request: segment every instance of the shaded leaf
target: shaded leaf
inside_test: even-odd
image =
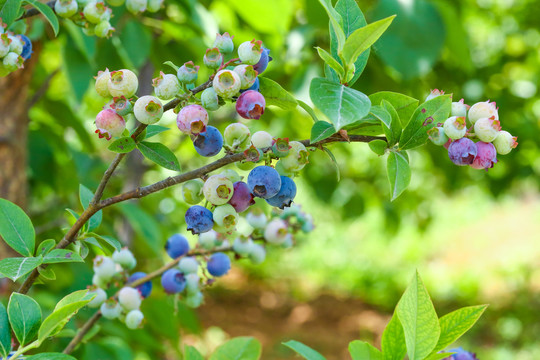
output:
[[[79,192],[80,202],[85,211],[94,197],[94,193],[86,187],[84,185],[80,184],[79,188]],[[102,210],[99,210],[92,216],[88,222],[88,231],[91,231],[97,228],[101,224],[102,220]]]
[[[144,141],[137,144],[137,147],[146,158],[159,165],[167,169],[180,172],[181,170],[178,160],[172,151],[164,145],[160,143],[153,143]]]
[[[368,145],[372,151],[376,154],[380,156],[384,155],[386,150],[388,146],[387,142],[383,140],[373,140],[368,143]]]
[[[298,104],[296,99],[288,92],[284,89],[276,82],[270,79],[264,77],[258,76],[260,85],[259,92],[264,96],[267,106],[272,105],[277,106],[285,110],[291,110],[295,108]]]
[[[56,263],[75,262],[83,262],[83,260],[78,254],[73,251],[64,249],[54,249],[44,256],[43,261],[44,264]]]
[[[135,149],[136,145],[136,144],[132,137],[128,136],[124,137],[122,137],[113,141],[108,147],[109,150],[118,153],[128,153]]]
[[[391,201],[395,200],[402,192],[406,190],[410,182],[411,173],[409,164],[407,158],[400,152],[390,152],[387,162],[387,173],[390,184],[391,194]]]
[[[332,124],[325,121],[317,121],[313,126],[311,130],[310,142],[313,143],[323,140],[331,136],[336,133],[336,132]]]
[[[184,360],[204,360],[204,358],[196,348],[192,346],[186,345],[185,344],[184,351]]]
[[[9,323],[8,318],[7,310],[2,302],[0,302],[0,356],[7,359],[7,356],[11,350],[11,332]]]
[[[53,239],[47,239],[40,243],[40,244],[37,248],[37,249],[36,253],[41,255],[44,256],[51,250],[56,246],[56,241]]]
[[[30,219],[20,207],[4,199],[0,199],[0,235],[8,245],[23,256],[31,256],[34,254],[35,240],[35,231]]]
[[[16,293],[12,293],[8,305],[7,309],[11,326],[16,337],[21,345],[24,346],[34,339],[38,332],[41,323],[42,315],[41,309],[37,302],[27,295]]]
[[[258,340],[251,337],[238,337],[230,340],[218,347],[210,357],[209,360],[256,360],[260,358],[261,352],[261,345]]]
[[[24,0],[23,3],[26,3],[31,5],[37,9],[47,20],[50,24],[53,29],[55,36],[57,36],[59,31],[59,22],[57,17],[53,10],[47,5],[36,0]]]
[[[303,357],[308,360],[325,360],[325,358],[319,353],[313,349],[302,343],[294,340],[290,340],[290,341],[282,343],[284,345],[295,351],[297,353]]]
[[[0,17],[5,24],[9,27],[17,18],[20,10],[21,4],[21,0],[6,0],[0,4]]]

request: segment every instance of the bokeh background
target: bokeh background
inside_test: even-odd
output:
[[[399,15],[387,32],[375,45],[363,75],[354,87],[368,94],[383,90],[397,91],[423,100],[432,88],[441,89],[470,104],[489,99],[497,102],[502,126],[518,137],[519,147],[488,172],[453,166],[443,148],[428,145],[410,153],[413,173],[410,189],[391,203],[384,161],[362,144],[339,144],[330,146],[338,161],[341,180],[326,153],[314,152],[299,179],[297,203],[313,215],[317,229],[308,236],[299,238],[297,247],[288,250],[272,249],[264,265],[251,266],[246,259],[236,262],[231,273],[206,292],[206,304],[194,311],[158,290],[142,305],[147,321],[144,330],[130,331],[118,322],[102,320],[99,333],[74,354],[81,359],[180,359],[182,344],[193,344],[206,354],[231,336],[248,335],[263,341],[265,359],[292,359],[292,352],[279,344],[293,338],[316,348],[329,359],[345,359],[348,341],[361,338],[379,346],[381,332],[416,268],[422,275],[440,316],[459,307],[487,302],[490,306],[476,327],[458,343],[477,354],[480,359],[540,359],[540,254],[539,139],[540,99],[537,95],[540,67],[540,2],[531,0],[383,0],[358,2],[369,22],[394,14]],[[232,33],[236,45],[252,38],[262,39],[274,59],[265,75],[275,80],[307,103],[310,79],[323,75],[323,66],[313,46],[329,49],[328,18],[317,0],[166,0],[165,10],[151,17],[134,18],[115,9],[115,37],[99,41],[66,22],[55,40],[41,19],[28,21],[30,37],[37,41],[31,73],[25,80],[29,92],[14,100],[24,105],[23,119],[28,118],[27,164],[16,173],[26,185],[22,202],[37,227],[37,239],[60,238],[71,220],[65,208],[79,209],[78,183],[94,189],[113,154],[107,151],[107,142],[95,137],[93,119],[105,102],[94,91],[90,81],[98,70],[129,68],[140,74],[142,91],[151,92],[151,80],[159,71],[172,72],[163,62],[181,64],[189,59],[202,66],[202,57],[218,31]],[[167,237],[176,232],[186,233],[183,217],[186,208],[178,187],[144,198],[107,209],[99,233],[117,237],[137,254],[141,271],[154,269],[168,259],[162,250]],[[90,265],[57,265],[56,279],[32,290],[44,308],[51,307],[65,294],[91,284]],[[308,139],[312,121],[300,108],[290,113],[269,107],[261,120],[247,123],[252,131],[267,130],[277,137]],[[150,164],[134,151],[113,178],[106,195],[157,181],[173,173]],[[176,153],[184,169],[193,169],[209,161],[197,156],[189,139],[176,130],[172,112],[161,122],[172,129],[158,136]],[[49,349],[60,349],[91,312],[83,309],[65,332],[66,339],[48,343]],[[230,107],[211,114],[211,121],[222,130],[238,117]],[[0,173],[3,178],[15,176],[5,167]],[[201,66],[200,80],[209,75]],[[89,258],[100,252],[91,248]]]

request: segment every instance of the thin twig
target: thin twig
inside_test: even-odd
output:
[[[79,330],[74,338],[70,342],[66,347],[63,352],[65,354],[70,354],[82,340],[84,337],[92,328],[98,321],[102,316],[100,311],[98,310]]]

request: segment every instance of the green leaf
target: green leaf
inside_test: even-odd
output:
[[[169,128],[167,127],[162,126],[158,125],[148,125],[145,130],[146,130],[146,134],[145,139],[152,137],[161,133],[169,130]]]
[[[382,338],[381,344],[383,355],[383,360],[403,360],[405,356],[407,351],[403,329],[403,328],[396,313],[394,313],[390,321],[387,325],[383,333]]]
[[[297,353],[303,357],[308,360],[325,360],[325,359],[321,354],[304,344],[300,342],[294,340],[290,340],[290,341],[282,343],[284,345],[295,351]]]
[[[16,281],[20,278],[36,268],[42,263],[43,259],[41,255],[37,257],[13,258],[7,258],[0,261],[0,274],[11,279],[11,280]]]
[[[170,61],[167,61],[162,64],[165,65],[172,67],[175,71],[176,72],[178,71],[180,67],[176,65]]]
[[[432,354],[429,356],[424,359],[426,360],[436,360],[447,359],[447,358],[456,353],[450,352],[446,352],[444,353],[438,353]]]
[[[403,327],[405,339],[407,347],[407,352],[410,360],[422,360],[430,354],[437,344],[441,330],[439,324],[438,318],[428,293],[417,271],[415,276],[397,305],[396,312]]]
[[[21,5],[21,0],[7,0],[0,4],[0,17],[5,24],[9,27],[18,17]]]
[[[38,267],[39,277],[42,280],[47,280],[51,281],[56,279],[56,274],[52,268],[50,267],[45,268],[41,267]]]
[[[79,192],[80,202],[85,211],[94,197],[94,193],[83,185],[80,183]],[[101,224],[102,220],[102,210],[100,210],[92,216],[88,222],[88,231],[91,231],[97,228]]]
[[[388,146],[387,142],[383,140],[373,140],[368,143],[368,145],[372,151],[376,154],[380,156],[384,155],[386,150]]]
[[[479,305],[477,306],[471,306],[462,308],[452,312],[440,318],[439,322],[441,330],[441,334],[436,347],[435,347],[434,352],[441,350],[452,344],[471,328],[478,320],[486,309],[488,305]]]
[[[357,340],[355,340],[349,343],[349,351],[353,360],[382,360],[383,358],[381,352],[377,349],[371,345],[365,342]]]
[[[350,36],[355,30],[367,25],[364,15],[355,0],[340,0],[336,3],[335,10],[341,15],[343,23],[342,25],[346,38]],[[349,86],[352,86],[358,79],[362,73],[367,63],[370,53],[370,49],[366,49],[358,58],[354,64],[355,65],[355,69],[353,78],[347,82]],[[330,51],[333,57],[341,64],[341,60],[338,54],[337,43],[337,39],[332,27],[330,26]]]
[[[319,120],[316,115],[314,111],[309,105],[304,102],[300,100],[297,100],[298,105],[308,113],[312,118],[315,124]]]
[[[323,147],[323,151],[329,156],[332,162],[335,166],[336,170],[337,180],[339,183],[340,179],[340,172],[339,165],[334,155],[327,147]]]
[[[342,81],[345,75],[343,67],[337,60],[332,57],[332,55],[325,50],[319,47],[316,47],[318,53],[321,58],[327,64],[334,70],[336,71],[340,78]]]
[[[451,103],[452,103],[450,95],[443,95],[434,98],[420,105],[413,114],[410,121],[405,127],[401,136],[399,146],[400,150],[405,150],[414,148],[422,145],[426,143],[428,139],[427,131],[434,127],[437,123],[444,122],[449,116],[451,109]]]
[[[109,150],[118,153],[128,153],[135,149],[136,145],[136,144],[132,137],[128,136],[124,137],[122,137],[112,142],[108,147]]]
[[[386,18],[367,25],[356,30],[347,38],[342,51],[342,56],[346,64],[352,66],[359,56],[372,45],[374,44],[390,25],[395,17],[395,14]]]
[[[136,145],[137,147],[146,158],[159,165],[167,169],[180,172],[181,170],[178,160],[172,151],[164,145],[160,143],[153,143],[144,141]]]
[[[12,293],[7,309],[12,329],[21,346],[24,346],[34,339],[38,332],[41,323],[42,315],[41,309],[38,303],[29,296],[17,293]]]
[[[390,184],[391,196],[392,201],[399,197],[403,191],[405,191],[408,186],[410,182],[411,174],[410,168],[407,157],[403,153],[399,152],[390,152],[387,162],[387,173]]]
[[[5,306],[0,301],[0,356],[7,359],[7,356],[11,350],[11,332],[9,323],[8,319],[8,315]]]
[[[418,105],[419,101],[411,97],[398,93],[387,91],[382,91],[370,95],[369,97],[373,105],[379,105],[382,103],[382,99],[388,101],[394,108],[399,116],[400,122],[404,127],[408,122]]]
[[[185,344],[184,351],[184,360],[204,360],[204,358],[196,348],[192,346],[186,345]]]
[[[392,146],[396,144],[399,140],[402,132],[402,127],[397,112],[390,102],[382,99],[382,106],[390,116],[391,121],[388,123],[381,121],[383,129],[388,140],[389,145]]]
[[[323,78],[314,78],[311,83],[310,88],[310,96],[315,106],[321,110],[329,119],[333,123],[336,130],[338,131],[347,125],[355,122],[356,120],[361,119],[368,114],[371,106],[369,98],[361,92],[333,82]]]
[[[56,241],[53,239],[47,239],[40,243],[40,244],[37,248],[37,249],[36,253],[41,255],[44,256],[56,246]]]
[[[89,86],[89,81],[94,75],[94,71],[90,65],[87,58],[83,52],[78,48],[76,42],[68,35],[66,44],[62,46],[64,63],[68,79],[73,91],[73,94],[80,103]]]
[[[77,359],[69,355],[64,354],[60,353],[41,353],[39,354],[33,355],[26,358],[28,360],[77,360]]]
[[[103,242],[104,242],[111,246],[116,250],[120,251],[121,250],[123,246],[121,242],[114,238],[109,236],[103,236],[96,234],[94,234],[95,237]]]
[[[337,43],[337,49],[338,54],[341,52],[345,44],[346,39],[344,31],[342,27],[343,21],[341,15],[334,9],[330,0],[319,0],[319,1],[326,11],[329,17],[331,25],[336,35]]]
[[[325,121],[317,121],[313,126],[311,130],[310,142],[313,143],[323,140],[331,136],[336,133],[336,132],[332,124]]]
[[[36,0],[24,0],[23,3],[26,3],[31,5],[37,9],[47,20],[50,24],[53,29],[55,36],[57,36],[59,31],[59,22],[57,17],[53,10],[47,5]]]
[[[121,32],[119,32],[118,37],[120,41],[117,43],[121,46],[121,50],[119,54],[123,51],[135,68],[141,68],[147,60],[151,50],[152,44],[152,36],[148,27],[138,20],[133,19],[126,22]]]
[[[267,106],[272,105],[277,106],[285,110],[290,110],[295,109],[298,104],[296,99],[288,92],[284,89],[276,82],[268,78],[263,77],[259,76],[260,85],[259,92],[264,96]]]
[[[43,261],[44,264],[58,263],[75,262],[83,262],[83,259],[76,253],[70,250],[62,249],[55,249],[50,252],[44,256]]]
[[[0,199],[0,235],[8,245],[23,256],[31,256],[34,254],[35,240],[35,233],[34,228],[30,219],[21,208],[5,199]]]
[[[238,337],[228,341],[216,349],[214,353],[210,356],[209,360],[256,360],[260,358],[261,354],[261,345],[258,340],[251,337]]]

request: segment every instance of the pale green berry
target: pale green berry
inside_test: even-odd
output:
[[[107,296],[106,292],[102,289],[98,287],[94,289],[89,291],[87,295],[91,296],[95,295],[95,297],[86,305],[91,308],[95,308],[99,307],[107,300]]]
[[[217,34],[213,46],[219,49],[219,51],[223,54],[227,54],[231,53],[234,49],[234,45],[232,40],[233,36],[232,38],[226,31],[223,35]]]
[[[266,251],[264,247],[262,245],[258,244],[253,244],[248,255],[250,260],[255,264],[260,264],[265,261],[266,255]]]
[[[8,37],[11,41],[10,43],[10,47],[9,51],[18,54],[16,55],[21,55],[24,45],[22,40],[20,36],[16,35],[9,35],[8,33]]]
[[[217,47],[213,47],[215,48],[211,48],[207,49],[203,59],[204,64],[211,69],[216,69],[218,68],[222,65],[223,61],[223,56]]]
[[[111,9],[105,6],[104,2],[92,1],[85,5],[83,10],[84,18],[89,22],[93,24],[97,24],[104,20],[109,20],[111,15]]]
[[[227,229],[235,228],[235,227],[238,222],[238,214],[235,210],[233,206],[229,204],[217,206],[216,207],[213,212],[213,219],[216,224]]]
[[[68,18],[76,14],[78,9],[78,4],[76,0],[56,0],[54,7],[54,9],[57,15],[64,18]]]
[[[436,145],[442,146],[448,142],[448,138],[445,133],[443,127],[434,127],[427,132],[429,136],[429,139]]]
[[[108,283],[109,285],[110,278],[104,278],[96,274],[94,274],[92,278],[92,284],[100,288],[108,288]]]
[[[118,71],[114,71],[110,73],[110,78],[108,81],[108,88],[111,96],[115,97],[119,97],[123,96],[128,99],[135,95],[137,91],[138,87],[138,79],[136,75],[131,70],[123,69]]]
[[[197,273],[199,264],[198,263],[196,259],[192,257],[182,257],[178,264],[178,267],[181,272],[185,274]]]
[[[143,313],[139,310],[135,309],[137,310],[131,310],[126,316],[124,321],[126,325],[129,329],[138,329],[141,324],[144,318],[144,317]]]
[[[103,38],[107,38],[111,36],[115,29],[111,25],[109,21],[105,20],[103,20],[96,25],[94,29],[94,32],[97,37]]]
[[[252,144],[257,148],[263,148],[261,149],[272,147],[273,143],[273,137],[268,132],[264,131],[257,131],[252,135],[251,140]]]
[[[185,63],[179,68],[177,72],[177,76],[180,82],[187,84],[191,84],[195,82],[197,80],[198,76],[199,66],[194,64],[193,61],[190,61]]]
[[[266,226],[264,233],[264,237],[267,242],[274,244],[282,244],[286,239],[287,233],[288,235],[288,230],[287,223],[281,219],[277,218],[269,222]]]
[[[443,130],[444,128],[444,134],[448,137],[454,140],[460,139],[460,138],[464,137],[467,131],[465,117],[453,116],[449,118],[444,122]]]
[[[110,320],[118,318],[121,314],[122,310],[121,306],[117,303],[117,301],[113,299],[109,299],[101,305],[100,310],[103,317]]]
[[[262,51],[263,51],[262,46],[262,41],[258,41],[254,40],[245,42],[241,44],[238,48],[238,55],[242,63],[249,65],[254,65],[258,63],[261,57]]]
[[[464,104],[464,99],[462,99],[458,102],[452,102],[451,109],[451,116],[466,117],[467,115],[467,111],[469,107],[467,104]]]
[[[181,85],[177,77],[173,74],[166,74],[160,71],[160,76],[154,79],[153,80],[153,85],[155,92],[156,96],[164,100],[168,100],[173,98],[179,93],[181,89]]]
[[[23,64],[24,60],[21,56],[14,52],[9,52],[3,59],[3,66],[10,72],[14,71],[23,67]]]
[[[475,104],[470,107],[468,114],[468,118],[471,123],[474,124],[481,118],[489,118],[494,117],[495,121],[499,119],[498,113],[498,109],[495,102],[490,102],[489,100],[485,102],[480,102]]]
[[[146,11],[147,6],[149,1],[145,0],[126,0],[126,9],[131,13],[135,15],[137,15],[142,12]]]
[[[130,287],[123,287],[118,294],[118,301],[119,303],[125,311],[129,311],[139,309],[142,302],[142,297],[140,293],[137,289]]]
[[[204,198],[204,194],[203,196],[202,190],[204,183],[201,179],[194,179],[190,180],[183,184],[182,189],[182,193],[184,201],[189,204],[194,205],[199,204]]]
[[[292,172],[297,172],[303,169],[305,165],[309,162],[308,159],[309,154],[307,150],[303,144],[297,141],[292,141],[288,143],[290,147],[291,147],[287,156],[281,158],[280,160],[282,163],[284,170]]]
[[[163,1],[165,0],[148,0],[147,6],[147,10],[152,13],[158,12],[163,6]]]
[[[295,176],[296,172],[285,168],[283,165],[283,162],[281,158],[276,164],[275,166],[275,170],[279,173],[280,176],[285,176],[293,178]]]
[[[216,231],[212,230],[209,231],[204,233],[199,234],[199,236],[198,241],[201,247],[208,250],[212,249],[216,246],[217,238],[218,235]]]
[[[185,275],[186,285],[186,289],[189,295],[199,291],[200,281],[200,280],[199,276],[195,273],[189,273]]]
[[[203,293],[199,291],[193,294],[188,294],[188,295],[185,300],[185,304],[189,307],[191,308],[195,308],[199,307],[202,303],[204,299]]]
[[[153,96],[147,95],[139,98],[135,103],[133,110],[135,116],[138,121],[144,124],[153,124],[159,121],[163,114],[163,106],[158,98]]]
[[[265,214],[261,211],[254,211],[256,210],[249,212],[246,217],[247,222],[254,228],[257,229],[262,229],[266,227],[267,223],[267,218]]]
[[[516,148],[518,144],[517,141],[517,137],[512,136],[509,132],[503,130],[499,132],[499,134],[493,142],[497,152],[502,155],[508,154],[512,149]]]
[[[94,273],[103,279],[111,279],[116,273],[116,264],[111,258],[99,255],[95,258],[93,262],[93,267]]]
[[[251,238],[246,239],[236,238],[233,243],[233,251],[237,254],[241,256],[248,256],[250,253],[251,249],[254,245],[254,244]]]
[[[242,178],[235,170],[231,169],[226,169],[219,174],[226,177],[233,183],[233,186],[235,182],[243,180],[242,179]]]
[[[240,123],[234,123],[227,126],[223,134],[225,146],[227,150],[235,152],[243,152],[250,146],[251,142],[250,132],[248,127]]]
[[[111,76],[109,71],[108,68],[103,71],[99,71],[97,76],[94,78],[96,79],[95,84],[95,89],[98,94],[99,95],[103,97],[107,98],[111,97],[108,86],[108,83]]]
[[[213,87],[212,87],[205,89],[201,94],[201,105],[207,110],[214,111],[218,109],[219,109],[219,99],[217,94]]]
[[[475,122],[474,126],[474,130],[475,134],[481,141],[486,142],[491,142],[495,140],[499,134],[500,130],[501,130],[500,121],[493,118],[480,118]]]
[[[229,70],[220,70],[215,76],[213,82],[213,87],[217,94],[222,97],[226,99],[231,98],[239,92],[241,84],[241,80],[239,76],[236,72]]]
[[[246,89],[252,86],[255,82],[257,78],[257,73],[254,69],[252,65],[248,65],[242,64],[235,67],[234,70],[239,76],[241,80],[241,89]]]
[[[231,198],[233,194],[234,189],[233,184],[227,177],[220,175],[211,175],[205,182],[203,188],[203,193],[207,201],[214,205],[222,205],[227,203]]]
[[[115,263],[119,265],[123,268],[129,270],[133,269],[136,266],[137,262],[132,252],[127,248],[123,248],[119,251],[115,250],[112,255],[112,258]]]

